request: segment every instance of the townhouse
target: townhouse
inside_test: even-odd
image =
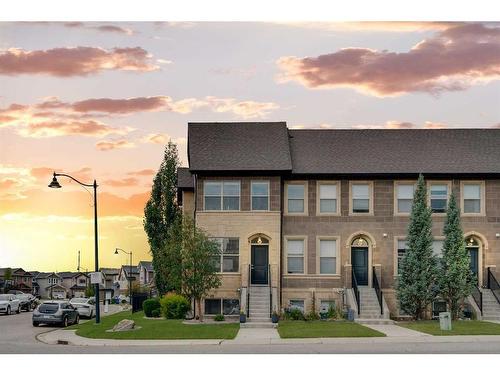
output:
[[[406,250],[405,239],[415,184],[419,173],[423,173],[427,183],[429,204],[433,212],[433,251],[439,256],[442,248],[445,212],[450,193],[454,192],[460,204],[465,241],[471,257],[471,268],[478,278],[478,285],[468,302],[479,318],[499,314],[500,289],[498,285],[500,254],[500,129],[424,129],[302,130],[288,129],[285,122],[261,123],[188,123],[188,167],[178,170],[178,200],[185,212],[220,245],[221,254],[216,263],[222,276],[222,286],[205,299],[203,308],[206,315],[218,314],[236,315],[243,309],[252,321],[267,320],[271,311],[291,306],[306,312],[332,306],[353,308],[358,319],[384,319],[406,315],[399,308],[394,288],[398,277],[398,265]],[[482,300],[488,301],[488,311],[483,311]]]

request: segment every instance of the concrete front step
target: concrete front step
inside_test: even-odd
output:
[[[250,321],[248,319],[246,323],[240,323],[240,328],[274,328],[277,326],[270,321]]]
[[[361,324],[372,324],[379,325],[377,324],[383,325],[381,324],[387,325],[394,324],[394,321],[390,319],[376,318],[358,318],[360,319],[355,319],[355,322]]]

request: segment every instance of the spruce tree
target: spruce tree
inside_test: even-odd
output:
[[[155,283],[159,293],[162,294],[172,290],[177,291],[178,284],[172,284],[170,280],[175,280],[179,277],[170,275],[180,272],[175,255],[166,253],[170,248],[166,246],[170,227],[174,224],[180,215],[180,211],[176,201],[177,187],[177,169],[180,164],[177,147],[175,143],[169,141],[164,152],[164,158],[154,179],[152,189],[151,196],[146,205],[144,211],[144,229],[148,237],[152,258],[152,264],[155,271]]]
[[[409,222],[407,238],[407,249],[400,265],[400,275],[397,284],[396,289],[401,309],[412,316],[416,319],[422,318],[428,306],[435,297],[436,271],[436,259],[433,255],[432,250],[432,225],[431,210],[427,204],[427,195],[425,182],[422,174],[420,174],[414,196],[412,206]]]
[[[446,219],[443,232],[445,237],[443,248],[443,257],[441,261],[438,279],[439,291],[440,296],[446,301],[451,313],[452,319],[456,320],[464,299],[470,295],[473,286],[475,282],[475,277],[470,268],[470,258],[467,250],[465,246],[464,237],[460,221],[460,212],[454,194],[451,194],[447,210]]]

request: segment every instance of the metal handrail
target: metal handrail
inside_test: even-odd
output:
[[[483,298],[482,293],[477,284],[474,284],[471,294],[473,298],[480,310],[481,314],[483,313]]]
[[[380,307],[380,310],[382,316],[383,314],[383,293],[380,287],[376,273],[376,271],[375,267],[373,267],[372,272],[373,278],[372,276],[372,281],[373,287],[375,290]]]
[[[354,292],[358,313],[359,316],[360,314],[360,293],[358,287],[357,280],[353,269],[352,272],[352,288]]]
[[[269,306],[270,312],[269,310],[270,316],[271,318],[272,316],[273,309],[272,302],[272,287],[271,270],[271,266],[272,265],[268,264],[268,279],[270,295],[269,298],[270,302]]]
[[[487,283],[488,289],[490,289],[498,302],[499,304],[500,302],[500,285],[494,275],[491,271],[490,267],[488,267],[488,278]]]
[[[249,310],[250,300],[250,292],[251,268],[251,264],[249,264],[248,267],[248,275],[247,292],[247,318],[249,317],[249,313],[250,309]]]

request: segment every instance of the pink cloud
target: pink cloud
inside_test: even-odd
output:
[[[139,182],[138,178],[132,177],[128,177],[130,178],[125,178],[117,180],[111,179],[103,181],[105,185],[108,185],[114,187],[128,187],[137,186]]]
[[[295,81],[309,88],[351,87],[363,92],[378,96],[391,96],[411,92],[419,92],[438,93],[444,91],[462,90],[478,82],[486,82],[500,79],[500,27],[487,27],[481,24],[462,24],[442,31],[430,38],[423,40],[407,52],[398,52],[379,51],[366,48],[347,48],[328,54],[312,57],[301,58],[293,56],[282,57],[276,62],[283,73],[278,79],[282,81]]]
[[[130,129],[119,128],[115,128],[94,120],[90,120],[86,121],[51,121],[36,123],[30,123],[25,127],[18,130],[19,134],[26,137],[41,138],[74,135],[78,135],[94,137],[101,137],[109,135],[123,135],[130,131]]]
[[[113,141],[100,141],[96,143],[96,148],[100,151],[108,151],[116,149],[129,148],[133,148],[135,145],[127,140],[123,139],[119,140]]]
[[[76,102],[71,105],[72,109],[77,112],[97,112],[115,114],[126,114],[136,112],[161,110],[168,108],[169,97],[163,96],[156,96],[152,97],[138,97],[126,99],[114,99],[106,98],[90,99]]]
[[[129,48],[116,48],[108,50],[95,47],[64,47],[45,50],[40,50],[28,51],[20,49],[12,48],[0,53],[0,74],[5,75],[36,74],[50,75],[60,77],[79,76],[83,76],[100,72],[104,70],[117,70],[147,72],[157,70],[158,66],[152,64],[151,57],[145,50],[139,47]]]
[[[155,170],[151,169],[142,169],[144,170],[132,171],[127,173],[127,175],[138,176],[151,176],[155,174],[156,173]]]

